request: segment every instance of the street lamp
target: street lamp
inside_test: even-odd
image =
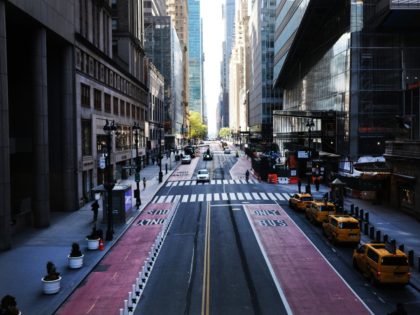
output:
[[[107,145],[106,168],[106,173],[104,186],[107,192],[108,197],[107,199],[108,203],[107,210],[107,217],[108,215],[107,223],[106,240],[110,242],[113,238],[113,222],[112,199],[112,191],[115,185],[112,172],[111,163],[112,136],[112,134],[118,129],[113,120],[110,125],[109,120],[106,120],[106,124],[104,125],[103,129],[107,136]]]
[[[315,125],[312,117],[311,119],[307,120],[306,125],[306,126],[308,129],[308,149],[309,147],[308,156],[308,163],[310,167],[310,170],[312,170],[311,155],[311,130]],[[308,180],[306,188],[306,193],[311,193],[311,171],[309,172],[307,171]],[[308,169],[308,164],[307,167]]]
[[[163,178],[162,167],[162,156],[161,147],[162,131],[162,127],[160,127],[159,132],[159,183],[162,183]]]
[[[134,132],[135,140],[136,156],[135,163],[136,167],[135,170],[135,174],[136,190],[134,196],[135,194],[136,202],[136,207],[138,210],[141,204],[140,191],[139,187],[140,177],[141,161],[139,155],[138,146],[139,138],[138,140],[139,131],[140,127],[138,123],[134,122],[132,129]]]
[[[241,126],[239,126],[239,147],[241,150],[241,135],[242,137],[241,132]]]

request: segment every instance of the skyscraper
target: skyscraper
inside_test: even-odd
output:
[[[203,88],[202,84],[203,80],[203,57],[202,34],[202,27],[200,11],[200,0],[188,0],[188,4],[189,44],[189,105],[190,111],[195,111],[200,113],[203,118],[204,111]]]

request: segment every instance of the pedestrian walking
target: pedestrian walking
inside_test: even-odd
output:
[[[97,200],[96,200],[92,203],[91,208],[92,212],[93,210],[93,222],[96,222],[97,220],[98,215],[99,205]]]
[[[250,173],[249,174],[249,170],[246,170],[245,177],[246,177],[246,181],[248,182]]]
[[[319,191],[320,185],[320,181],[319,177],[316,177],[315,180],[316,191]]]
[[[298,193],[301,193],[301,186],[302,184],[300,178],[298,180],[298,184],[297,182],[298,186]]]
[[[147,178],[143,177],[143,190],[147,189],[146,188],[146,179]]]

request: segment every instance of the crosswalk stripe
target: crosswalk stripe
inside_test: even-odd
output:
[[[206,194],[206,201],[212,201],[212,195],[213,194],[210,193]]]
[[[244,193],[245,196],[247,200],[252,200],[252,197],[250,193]]]
[[[190,202],[195,202],[196,200],[197,195],[196,194],[192,194],[191,197]]]
[[[276,200],[277,199],[274,195],[273,193],[267,193],[267,194],[271,200]]]
[[[183,195],[182,202],[188,202],[188,196],[190,195]]]
[[[222,193],[222,199],[224,200],[228,200],[228,198],[227,193]]]
[[[285,200],[288,200],[290,198],[289,194],[285,193],[282,193],[283,197],[284,195]]]
[[[178,181],[174,181],[172,185],[172,187],[173,187],[177,186],[179,182]]]
[[[159,197],[160,196],[157,196],[153,199],[152,203],[157,203],[157,201]]]
[[[211,180],[210,183],[211,184],[215,184],[216,181],[215,180]]]
[[[184,186],[186,182],[184,181],[180,181],[179,184],[179,186]]]
[[[278,200],[285,200],[283,196],[279,193],[275,193],[275,197],[276,196]]]
[[[168,195],[165,201],[165,202],[170,203],[171,203],[174,197],[174,195]]]
[[[175,182],[169,181],[166,186],[168,187],[173,186],[171,185]]]
[[[191,181],[186,181],[185,186],[187,186],[191,185]]]
[[[163,203],[166,197],[167,196],[160,196],[159,201],[158,199],[158,203]]]
[[[195,180],[193,181],[192,181],[191,185],[196,185],[197,183],[197,181]]]
[[[204,201],[204,194],[199,194],[198,197],[198,201]]]
[[[247,184],[246,180],[242,179],[240,180],[242,184]]]
[[[224,179],[223,182],[223,184],[228,184],[228,180]]]
[[[244,200],[244,197],[242,193],[237,193],[238,199],[239,200]]]
[[[215,193],[214,195],[214,199],[215,201],[219,201],[220,199],[219,193]]]
[[[229,193],[230,199],[231,200],[236,200],[237,199],[235,193]]]
[[[221,184],[223,182],[220,180],[216,180],[216,184]]]
[[[253,196],[255,200],[261,200],[260,196],[257,194],[259,193],[253,192],[252,195]]]
[[[261,195],[263,200],[269,200],[268,196],[264,193],[262,192],[260,192],[260,196]]]
[[[229,180],[229,184],[235,184],[234,180],[230,179]]]

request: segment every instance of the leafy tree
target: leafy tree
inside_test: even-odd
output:
[[[219,136],[222,138],[226,139],[226,138],[230,137],[231,133],[230,129],[225,127],[226,128],[221,128],[219,132]]]
[[[207,126],[202,123],[202,119],[200,113],[196,112],[190,111],[189,115],[190,125],[190,136],[191,138],[204,139],[207,135]]]

